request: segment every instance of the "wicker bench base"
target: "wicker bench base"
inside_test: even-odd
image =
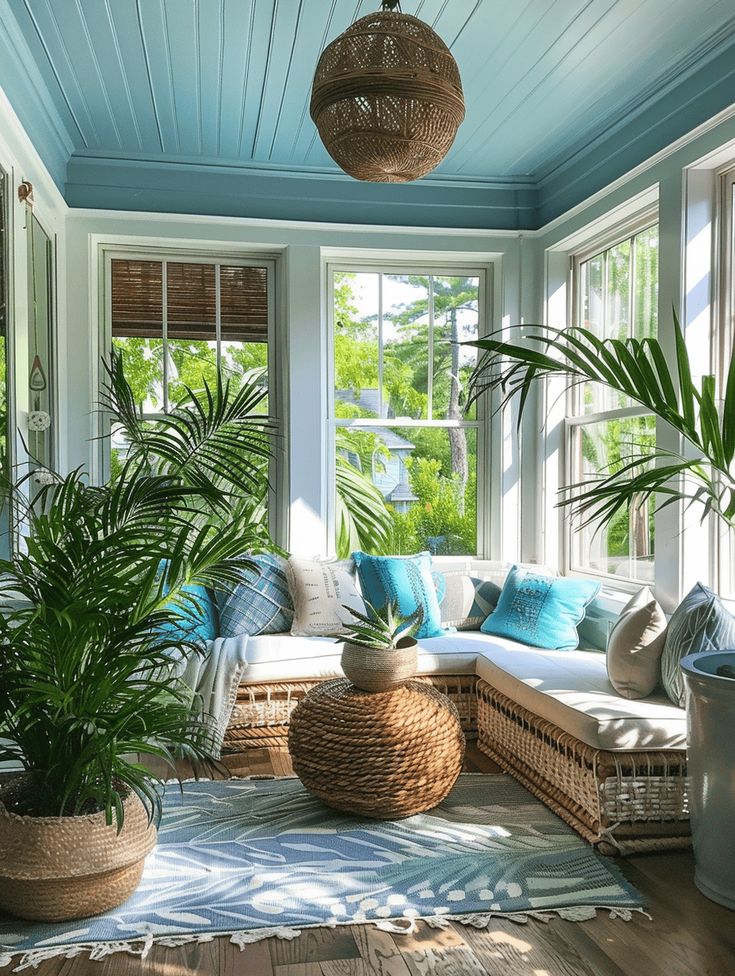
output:
[[[612,753],[593,748],[514,702],[480,678],[477,685],[478,707],[478,747],[520,782],[603,853],[618,854],[685,848],[691,845],[687,800],[686,757],[684,750]]]
[[[311,679],[297,682],[265,683],[241,683],[231,720],[226,732],[223,747],[223,753],[241,752],[253,748],[286,748],[288,744],[288,727],[291,714],[298,703],[313,688],[326,679]],[[421,676],[414,680],[430,684],[453,702],[458,711],[463,732],[468,740],[477,739],[477,701],[476,690],[477,678],[474,674]]]
[[[474,675],[427,675],[415,680],[430,684],[449,697],[457,708],[466,739],[477,739],[480,750],[513,776],[603,853],[618,854],[686,848],[691,846],[685,752],[681,750],[613,753],[594,749],[514,702]],[[323,679],[294,682],[241,684],[222,752],[231,753],[256,748],[287,748],[290,715],[300,700]]]

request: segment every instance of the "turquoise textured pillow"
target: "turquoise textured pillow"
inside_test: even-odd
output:
[[[203,646],[217,637],[218,626],[216,605],[212,596],[206,587],[197,584],[193,584],[183,588],[182,593],[193,598],[186,601],[186,606],[179,602],[178,608],[181,618],[177,623],[166,623],[159,628],[159,632],[165,635],[171,634],[173,639],[181,638]]]
[[[685,707],[684,683],[679,664],[681,658],[691,654],[716,651],[735,647],[735,617],[727,610],[718,596],[703,584],[697,583],[682,601],[672,615],[669,621],[661,663],[662,683],[667,694],[674,704]]]
[[[480,628],[483,633],[509,638],[529,645],[547,649],[571,650],[578,647],[579,639],[576,627],[582,620],[587,606],[600,590],[600,584],[590,580],[548,576],[532,573],[518,566],[513,566],[505,582],[495,610],[489,615]]]
[[[416,635],[419,639],[444,635],[445,631],[441,626],[441,617],[435,581],[432,577],[432,561],[429,551],[406,557],[388,557],[372,556],[358,551],[353,554],[359,577],[363,598],[378,610],[390,602],[396,603],[402,615],[409,616],[419,608],[423,611],[422,624]]]
[[[231,592],[220,592],[216,593],[220,622],[220,637],[282,633],[290,631],[294,613],[286,572],[286,559],[275,554],[263,554],[251,557],[257,568],[257,574],[250,573],[248,580],[237,584]]]

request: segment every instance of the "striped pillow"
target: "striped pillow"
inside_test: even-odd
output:
[[[666,640],[661,661],[662,680],[665,690],[673,703],[681,707],[685,706],[684,685],[679,663],[682,658],[691,654],[721,650],[735,647],[735,617],[726,609],[718,596],[703,584],[697,583],[676,609],[669,621]]]
[[[285,571],[286,560],[276,554],[264,554],[252,557],[259,570],[257,577],[238,584],[231,592],[217,592],[220,621],[220,636],[225,637],[289,632],[293,618],[293,604]]]
[[[440,605],[442,627],[460,630],[479,630],[481,625],[496,606],[501,592],[501,587],[493,580],[485,576],[467,571],[444,572],[444,593],[437,592]]]

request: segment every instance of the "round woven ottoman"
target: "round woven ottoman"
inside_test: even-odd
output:
[[[338,810],[378,819],[396,819],[408,817],[434,807],[448,794],[461,771],[465,745],[458,714],[452,702],[430,685],[414,681],[384,692],[371,693],[359,690],[345,678],[323,682],[311,690],[295,709],[290,718],[289,747],[295,772],[307,789],[325,803]]]

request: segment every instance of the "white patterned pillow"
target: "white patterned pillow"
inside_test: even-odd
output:
[[[294,607],[294,615],[291,634],[297,636],[340,636],[354,620],[347,607],[365,614],[365,604],[357,589],[352,561],[329,561],[309,560],[291,557],[286,565]]]

